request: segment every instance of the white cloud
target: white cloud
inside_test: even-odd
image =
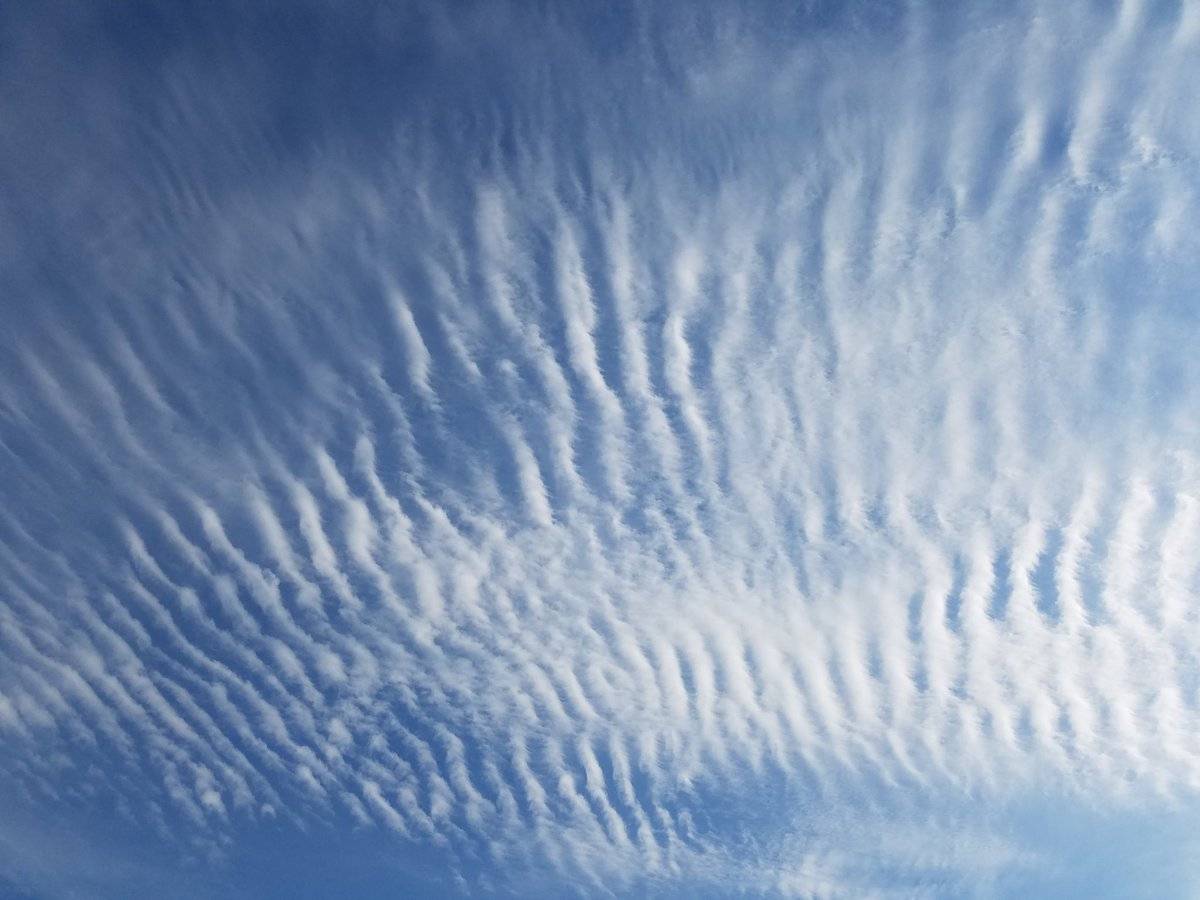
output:
[[[1196,119],[1185,105],[1197,34],[1193,20],[1128,2],[1111,11],[1077,5],[867,15],[856,5],[777,30],[744,13],[711,10],[664,30],[644,8],[610,49],[566,12],[536,23],[516,7],[437,23],[426,76],[448,94],[386,105],[386,137],[317,99],[308,151],[284,153],[271,174],[215,176],[189,125],[164,125],[155,175],[103,144],[116,174],[84,191],[88,221],[49,203],[52,230],[83,243],[63,284],[33,277],[15,296],[0,377],[1,507],[0,786],[46,808],[84,809],[112,798],[199,855],[228,855],[235,838],[278,818],[301,830],[377,826],[448,859],[455,885],[836,896],[986,893],[1055,882],[1074,863],[1061,843],[1041,851],[1020,825],[1028,805],[1077,822],[1196,809],[1198,509],[1193,214]],[[96,89],[133,118],[236,106],[228,74],[136,105],[113,83]],[[224,136],[256,160],[278,137]],[[486,48],[477,70],[451,80],[464,58]]]

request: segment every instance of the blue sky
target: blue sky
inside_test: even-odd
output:
[[[0,15],[0,896],[19,897],[1194,897],[1200,894],[1200,356],[1198,204],[1200,9],[1188,3],[103,3],[5,3]]]

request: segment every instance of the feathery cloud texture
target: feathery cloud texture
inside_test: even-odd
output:
[[[13,4],[0,13],[0,184],[0,888],[19,896],[365,896],[1194,896],[1200,889],[1200,433],[1198,154],[1200,7],[1184,2],[961,4],[337,4]]]

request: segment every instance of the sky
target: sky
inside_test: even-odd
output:
[[[1200,416],[1200,4],[1162,0],[1034,2],[426,2],[14,0],[0,8],[0,898],[880,897],[1200,897]]]

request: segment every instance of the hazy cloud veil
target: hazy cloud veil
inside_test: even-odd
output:
[[[795,896],[1197,896],[1200,892],[1200,269],[1200,7],[1193,2],[899,3],[112,3],[16,1],[0,17],[0,893],[17,897]]]

